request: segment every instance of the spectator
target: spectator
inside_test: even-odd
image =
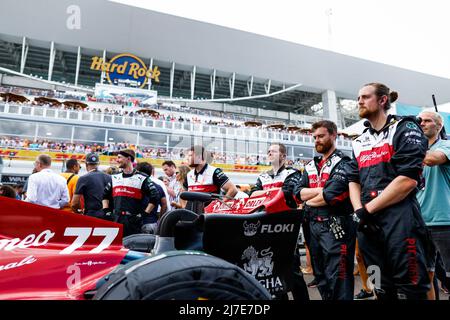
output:
[[[0,196],[16,199],[16,191],[11,186],[7,185],[0,185]]]
[[[159,180],[163,182],[167,189],[169,186],[169,181],[168,177],[164,176],[159,176],[158,179]]]
[[[447,275],[444,279],[440,279],[444,287],[450,287],[450,141],[440,139],[440,133],[443,127],[443,119],[441,115],[433,111],[425,111],[419,114],[421,121],[421,126],[425,135],[428,140],[428,150],[423,162],[425,166],[423,170],[423,174],[425,179],[425,187],[417,193],[417,198],[421,207],[421,212],[424,220],[430,232],[432,240],[436,248],[436,252],[432,252],[430,268],[436,267],[436,258],[438,252],[442,259],[443,265]],[[429,298],[434,297],[434,291],[429,291]],[[434,272],[430,272],[430,277],[433,282]]]
[[[176,173],[175,173],[177,169],[176,164],[172,161],[166,161],[162,163],[162,168],[166,176],[169,180],[169,185],[167,189],[170,198],[169,199],[170,203],[174,201],[175,201],[176,195],[180,187],[179,183],[177,181]]]
[[[69,192],[64,178],[51,170],[51,157],[42,153],[37,158],[35,162],[35,168],[37,173],[31,175],[28,180],[28,184],[27,197],[26,201],[45,206],[57,209],[60,209],[69,203]]]
[[[76,189],[71,204],[72,210],[77,213],[83,211],[83,206],[82,202],[84,201],[84,214],[90,216],[100,218],[104,218],[104,214],[102,207],[103,192],[109,180],[109,175],[98,170],[99,163],[100,163],[98,154],[94,153],[91,153],[86,156],[86,166],[87,174],[80,177],[77,182]]]
[[[79,177],[78,174],[81,168],[79,163],[77,159],[69,159],[66,163],[66,170],[65,172],[60,174],[61,176],[65,178],[67,185],[69,193],[69,203],[62,210],[67,211],[72,212],[71,205],[72,200]]]
[[[22,197],[24,185],[23,185],[18,184],[14,186],[14,187],[16,194],[16,199],[18,200],[22,200]]]
[[[143,221],[142,232],[144,233],[155,234],[157,229],[157,223],[163,214],[167,212],[167,199],[166,194],[164,190],[160,184],[156,183],[155,182],[155,186],[158,190],[160,197],[158,203],[149,215],[144,215]],[[146,174],[151,177],[153,176],[154,169],[152,165],[147,162],[140,162],[135,169]],[[144,208],[148,203],[148,198],[144,197],[143,202]]]
[[[28,178],[25,182],[23,188],[22,197],[23,195],[23,200],[25,200],[27,196],[27,192],[28,186],[29,176]],[[36,168],[33,168],[31,175],[37,173],[37,172]]]
[[[180,198],[180,194],[185,191],[187,191],[188,190],[184,188],[184,186],[186,182],[188,172],[189,173],[190,169],[188,166],[182,165],[180,166],[179,166],[177,171],[176,174],[176,178],[179,186],[180,186],[177,190],[176,196],[174,201],[171,204],[173,207],[178,209],[187,207],[186,206],[186,201]]]

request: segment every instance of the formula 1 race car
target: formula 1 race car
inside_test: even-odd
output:
[[[213,201],[205,209],[204,215],[183,209],[171,211],[162,217],[156,237],[149,235],[134,235],[122,240],[122,226],[112,222],[62,211],[11,199],[0,197],[0,299],[200,299],[219,299],[264,300],[274,298],[297,298],[305,295],[298,293],[296,274],[298,267],[294,262],[294,254],[301,218],[299,211],[291,209],[285,205],[282,192],[271,191],[262,196],[223,202],[212,195],[199,193],[186,193],[185,198],[191,201]],[[143,252],[131,250],[145,238]]]
[[[0,197],[0,299],[83,299],[83,293],[95,287],[97,280],[105,276],[121,263],[145,256],[138,252],[132,253],[122,247],[122,229],[120,225],[103,220],[70,213],[8,198]]]

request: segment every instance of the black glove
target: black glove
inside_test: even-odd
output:
[[[129,216],[128,217],[129,222],[133,224],[136,224],[141,225],[143,220],[142,214],[140,213],[138,214],[132,214]]]
[[[298,207],[297,203],[295,199],[295,191],[296,191],[301,180],[301,176],[299,172],[296,172],[287,177],[283,184],[282,189],[285,199],[287,205],[291,208],[295,209]]]
[[[363,207],[357,210],[353,213],[353,219],[358,223],[360,223],[361,219],[362,221],[369,220],[370,218],[370,214],[364,206]]]
[[[313,208],[307,205],[305,201],[303,204],[304,222],[305,223],[309,223],[311,221],[314,214],[313,210],[312,210]]]
[[[284,195],[286,203],[287,206],[293,209],[297,209],[298,205],[292,193],[286,192],[284,192]]]
[[[114,216],[112,210],[109,208],[104,208],[102,209],[104,214],[103,217],[105,220],[112,221],[114,220]]]
[[[358,231],[365,233],[367,235],[374,234],[379,232],[380,228],[373,219],[373,218],[364,206],[354,212],[353,215],[353,220],[358,223]]]
[[[303,209],[305,213],[308,218],[312,216],[313,210],[312,212],[312,207],[311,207],[304,202],[303,205]]]

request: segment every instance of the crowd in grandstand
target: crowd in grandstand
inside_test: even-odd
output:
[[[280,124],[280,120],[271,120],[224,112],[205,110],[179,106],[167,106],[162,103],[151,105],[139,103],[129,106],[113,99],[104,100],[95,98],[89,95],[80,95],[52,90],[42,90],[14,87],[0,87],[0,92],[18,94],[25,94],[32,97],[22,102],[13,102],[18,104],[57,108],[63,110],[85,111],[118,116],[124,116],[150,118],[163,121],[180,122],[188,122],[209,125],[213,125],[238,128],[245,127],[245,122],[254,121],[267,130],[281,132],[297,132],[284,127],[267,127],[273,124]],[[65,105],[64,100],[72,100],[81,101],[86,106],[69,105]],[[297,121],[284,121],[286,126],[293,126],[304,127],[305,125]],[[146,109],[150,109],[156,112],[137,112],[142,108]],[[35,97],[45,97],[41,100],[36,100]],[[7,101],[7,99],[0,97],[0,101]],[[303,134],[310,134],[310,132],[304,130]],[[45,99],[54,100],[54,101],[46,101]],[[60,101],[54,99],[65,99]]]
[[[54,141],[46,139],[41,139],[35,140],[16,137],[8,137],[2,136],[0,139],[0,148],[4,148],[24,150],[62,152],[72,154],[87,154],[92,152],[96,152],[100,154],[109,156],[116,155],[119,150],[126,148],[132,148],[136,153],[136,158],[166,159],[181,160],[185,157],[183,148],[171,148],[170,150],[160,147],[138,146],[127,142],[111,143],[104,145],[93,143],[95,144],[72,143],[68,142]],[[268,165],[267,155],[248,155],[233,153],[225,153],[213,151],[212,156],[213,162],[224,164],[253,165]],[[305,160],[298,158],[294,160],[289,160],[289,164],[299,167],[304,166]]]
[[[195,115],[189,116],[170,113],[148,112],[140,112],[141,109],[137,110],[137,108],[132,109],[121,107],[123,108],[93,107],[85,107],[69,105],[62,104],[58,106],[53,106],[49,103],[45,102],[36,102],[34,101],[30,103],[22,103],[22,105],[33,106],[38,106],[46,108],[52,108],[61,110],[100,113],[107,115],[134,117],[139,117],[147,119],[151,119],[169,122],[190,123],[224,127],[239,128],[246,127],[243,121],[224,121],[224,119],[216,117],[212,118],[200,117]],[[281,128],[267,128],[265,130],[281,132],[289,132],[289,130]],[[310,134],[307,131],[306,134]]]
[[[101,113],[118,116],[140,117],[147,118],[151,118],[155,120],[159,120],[169,122],[195,123],[200,124],[210,125],[214,125],[226,127],[234,127],[236,128],[244,126],[242,123],[228,122],[221,119],[219,120],[215,119],[203,120],[196,116],[187,117],[185,116],[171,114],[149,113],[144,112],[140,113],[136,111],[130,111],[122,109],[116,109],[110,110],[107,108],[103,109],[99,108],[93,108],[88,111],[99,113]]]

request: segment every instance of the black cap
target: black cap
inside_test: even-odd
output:
[[[100,162],[100,161],[99,157],[97,153],[89,153],[86,157],[86,163],[89,164],[99,164]]]

